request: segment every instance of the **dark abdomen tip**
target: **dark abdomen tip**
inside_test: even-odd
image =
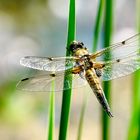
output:
[[[112,113],[109,111],[107,111],[107,113],[110,118],[114,117]]]

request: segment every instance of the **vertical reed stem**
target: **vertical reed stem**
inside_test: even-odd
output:
[[[59,136],[59,140],[66,140],[68,127],[69,117],[70,108],[71,98],[71,88],[67,90],[63,90],[62,106],[61,111],[60,125]],[[67,50],[69,50],[69,46],[72,40],[73,41],[75,38],[75,0],[70,0],[69,10],[69,14],[68,29],[67,44],[67,48],[66,46],[67,51],[66,52],[66,56],[69,56],[70,54],[71,53]],[[72,81],[72,77],[71,76],[68,80],[67,77],[65,77],[64,80],[67,80]],[[65,83],[64,86],[65,88]]]
[[[105,7],[105,13],[104,28],[104,48],[108,47],[110,44],[112,32],[112,19],[113,11],[112,7],[113,3],[113,0],[106,0]],[[109,119],[110,119],[106,113],[104,112],[102,112],[102,140],[109,140],[110,124],[109,126],[110,122]],[[110,100],[111,84],[110,80],[109,82],[104,82],[104,87],[103,85],[104,91],[108,101]]]
[[[132,106],[132,114],[129,128],[128,133],[128,138],[126,139],[131,140],[140,140],[140,71],[138,71],[134,73],[133,86],[133,91]],[[137,16],[136,14],[137,20],[136,18],[138,32],[140,32],[140,0],[138,0],[136,1],[136,5],[137,9],[136,7],[137,13],[136,11]],[[139,49],[140,47],[140,40],[139,42]]]

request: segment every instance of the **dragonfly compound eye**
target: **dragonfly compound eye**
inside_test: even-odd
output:
[[[82,49],[84,45],[83,42],[81,42],[73,41],[70,45],[70,50],[73,54],[77,49]]]

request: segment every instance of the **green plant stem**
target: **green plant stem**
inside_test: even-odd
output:
[[[100,0],[99,3],[97,14],[96,19],[95,26],[93,34],[93,49],[92,49],[94,53],[97,49],[99,36],[100,30],[101,30],[102,20],[104,8],[104,0]]]
[[[138,70],[134,75],[133,91],[133,98],[132,103],[133,101],[132,110],[132,114],[129,128],[128,133],[128,138],[126,139],[131,140],[139,140],[140,128],[140,89],[139,84],[140,86],[140,79],[139,81],[140,76],[140,72]]]
[[[64,90],[63,92],[62,105],[61,112],[60,125],[59,136],[59,140],[66,140],[68,127],[69,117],[70,108],[71,98],[71,89],[67,89],[69,90]],[[70,42],[74,40],[75,38],[75,0],[70,0],[69,15],[68,30],[67,45],[66,57],[67,56],[71,55],[70,54],[69,49]],[[70,76],[69,81],[72,81],[72,77],[71,78]],[[66,76],[64,79],[65,80],[67,80]],[[65,88],[65,85],[64,86]]]
[[[54,110],[54,106],[55,108],[54,101],[55,103],[54,98],[54,93],[53,88],[54,90],[54,84],[55,84],[53,80],[52,85],[52,92],[50,94],[50,102],[49,115],[49,122],[48,135],[48,140],[53,140],[54,128],[54,115],[55,117]]]
[[[140,71],[136,71],[138,72],[135,72],[133,82],[133,91],[132,106],[132,114],[129,128],[128,132],[128,136],[127,139],[130,140],[140,140]],[[137,28],[139,33],[140,31],[140,0],[137,0],[136,2],[137,10],[137,14],[136,18],[137,16],[136,22],[137,20]],[[140,45],[140,40],[139,42],[139,47]]]
[[[111,37],[112,31],[112,20],[113,8],[112,10],[113,1],[111,0],[106,0],[105,7],[105,13],[104,28],[104,48],[108,47],[110,44]],[[109,140],[109,130],[110,128],[109,125],[110,127],[109,123],[110,123],[109,119],[110,119],[104,111],[102,114],[102,140]],[[110,80],[109,82],[104,82],[103,89],[104,87],[104,91],[108,101],[110,100],[111,84]],[[106,58],[105,59],[106,61]]]
[[[77,135],[78,133],[77,137],[77,140],[81,140],[82,138],[83,125],[84,121],[84,117],[87,103],[88,97],[88,96],[87,94],[83,100],[83,102],[81,110],[79,124],[78,131]]]

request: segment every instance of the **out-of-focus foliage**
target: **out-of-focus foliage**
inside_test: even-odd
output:
[[[24,67],[20,66],[19,61],[21,57],[28,55],[51,56],[65,56],[67,33],[68,5],[69,7],[68,1],[62,0],[60,1],[54,0],[0,0],[0,78],[0,138],[4,140],[18,139],[35,140],[42,140],[46,139],[46,128],[48,125],[48,121],[49,93],[26,93],[16,90],[16,84],[19,80],[28,76],[32,76],[34,72]],[[82,103],[82,99],[88,91],[90,95],[87,105],[87,108],[84,120],[84,127],[82,133],[82,139],[101,139],[101,125],[99,104],[97,102],[92,92],[89,87],[84,88],[78,89],[73,91],[73,95],[71,103],[72,106],[70,116],[70,124],[68,136],[68,139],[75,139],[77,135],[79,116]],[[110,135],[112,140],[122,140],[126,139],[131,114],[131,97],[133,96],[130,92],[132,88],[130,82],[133,82],[130,77],[125,77],[125,78],[114,80],[111,94],[112,98],[111,102],[112,102],[114,117],[111,122],[111,128]],[[114,29],[113,42],[117,42],[135,34],[135,1],[129,0],[117,0],[113,8],[114,14]],[[93,24],[96,18],[98,1],[88,0],[84,1],[76,1],[77,30],[76,39],[83,42],[91,53],[92,48],[93,30]],[[58,139],[58,136],[61,107],[61,103],[62,93],[56,93],[55,98],[55,135],[54,139]],[[103,43],[99,40],[98,50],[100,49]]]
[[[39,18],[39,14],[43,14],[43,10],[45,9],[47,5],[47,1],[45,0],[19,0],[21,1],[17,0],[1,0],[0,3],[0,10],[3,11],[4,11],[11,16],[13,16],[17,23],[17,27],[21,25],[20,30],[24,27],[22,26],[27,26],[32,25],[32,26],[36,25],[38,21],[36,20]],[[46,21],[47,19],[48,18],[44,19]],[[40,17],[42,17],[41,15]],[[45,14],[44,15],[45,17]]]

